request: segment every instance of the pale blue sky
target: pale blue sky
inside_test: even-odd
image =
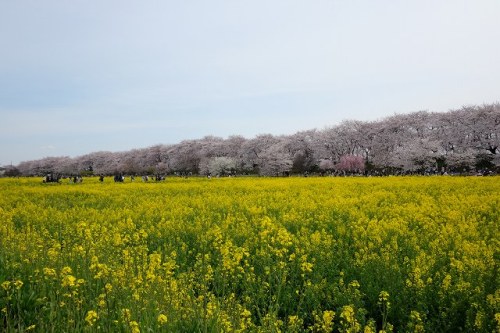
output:
[[[120,151],[212,135],[224,137],[237,134],[250,138],[262,133],[283,134],[334,125],[345,119],[376,120],[390,115],[421,110],[444,111],[472,104],[499,102],[500,54],[500,1],[496,0],[320,0],[306,1],[284,0],[139,1],[49,0],[0,0],[0,165],[51,156],[76,156],[100,150]]]

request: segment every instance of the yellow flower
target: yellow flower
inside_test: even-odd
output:
[[[135,321],[130,321],[129,324],[131,331],[131,333],[140,333],[140,331],[139,324]]]
[[[65,287],[71,287],[75,286],[76,278],[74,276],[70,275],[65,275],[62,280],[62,286]]]
[[[374,320],[373,319],[369,319],[363,330],[363,333],[375,333],[377,332],[376,328],[376,324]]]
[[[500,313],[495,313],[494,317],[497,325],[497,331],[500,331]]]
[[[11,283],[10,281],[4,281],[1,285],[3,289],[7,291],[8,290],[10,289]]]
[[[14,283],[15,288],[18,290],[23,286],[23,282],[20,280],[16,280]]]
[[[291,315],[287,318],[289,319],[289,324],[292,325],[296,324],[299,320],[299,317],[296,315]]]
[[[245,317],[249,317],[251,316],[251,312],[247,309],[245,309],[241,312],[241,316],[247,318]]]
[[[210,301],[207,304],[206,309],[206,313],[208,317],[212,316],[215,312],[217,308],[216,304],[214,302]]]
[[[327,310],[323,312],[323,317],[322,327],[324,332],[331,332],[333,329],[333,322],[335,315],[335,313],[336,312]]]
[[[56,272],[53,268],[49,268],[45,267],[43,268],[43,272],[46,278],[47,277],[54,277],[56,276]]]
[[[125,321],[130,321],[131,315],[131,311],[129,309],[125,308],[126,309],[122,309],[122,316]]]
[[[303,273],[308,273],[312,272],[313,266],[313,264],[308,262],[302,262],[301,265],[301,269]]]
[[[93,326],[99,317],[96,311],[91,310],[89,311],[88,311],[86,316],[85,319],[85,320],[89,326]]]
[[[443,280],[442,285],[442,289],[444,290],[448,290],[450,287],[452,278],[448,273]]]
[[[389,297],[389,293],[385,291],[381,291],[379,295],[379,301],[380,303],[385,302],[387,301]]]
[[[379,293],[379,297],[378,304],[382,307],[388,310],[389,309],[391,304],[389,301],[389,293],[386,291],[382,291]]]
[[[292,315],[288,316],[288,322],[287,331],[293,333],[297,332],[301,332],[303,329],[303,320],[300,319],[299,316],[295,315]]]
[[[343,307],[340,316],[341,321],[340,321],[343,331],[348,332],[358,332],[361,328],[361,327],[357,320],[355,316],[355,311],[353,306],[352,305],[348,305]]]
[[[407,325],[408,331],[416,333],[421,333],[425,332],[423,322],[419,312],[418,311],[414,311],[412,310],[410,314],[410,320],[408,324]]]
[[[68,275],[72,274],[72,269],[69,267],[68,266],[64,267],[61,271],[61,275]]]
[[[333,321],[335,316],[335,312],[334,311],[326,310],[327,311],[319,312],[319,313],[315,311],[313,314],[314,314],[314,321],[315,321],[314,325],[311,329],[315,332],[321,332],[328,333],[333,331]]]
[[[164,314],[160,314],[157,319],[157,320],[159,324],[159,325],[163,325],[167,323],[167,316]]]

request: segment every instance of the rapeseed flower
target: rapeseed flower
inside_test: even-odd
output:
[[[89,310],[86,315],[85,318],[85,320],[89,326],[93,326],[95,323],[99,318],[99,317],[96,311],[92,310]]]
[[[9,281],[5,281],[3,282],[2,282],[1,286],[4,290],[8,291],[9,290],[11,286],[11,282]]]
[[[70,275],[65,275],[62,279],[62,286],[65,287],[74,287],[76,283],[77,279],[74,276]]]
[[[157,321],[160,326],[166,324],[168,320],[167,316],[165,314],[161,314],[157,317]]]
[[[4,281],[0,281],[0,303],[8,330],[16,330],[16,303],[28,292],[41,312],[35,330],[51,330],[51,324],[70,328],[94,325],[91,329],[140,330],[143,318],[133,324],[136,313],[144,313],[144,331],[152,324],[161,329],[187,327],[190,319],[199,316],[208,329],[235,331],[353,331],[376,332],[376,323],[386,332],[394,329],[387,319],[396,318],[395,331],[489,331],[500,328],[500,292],[494,286],[498,241],[498,196],[500,185],[497,178],[412,178],[313,178],[261,179],[240,177],[207,182],[202,179],[170,179],[163,183],[101,184],[90,179],[77,188],[62,185],[57,187],[42,186],[31,179],[0,179],[0,248]],[[92,305],[95,316],[84,307]],[[417,307],[407,313],[408,303]]]

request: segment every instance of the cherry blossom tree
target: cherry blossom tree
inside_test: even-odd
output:
[[[323,172],[330,172],[334,170],[335,169],[335,165],[334,164],[331,160],[327,159],[322,159],[319,164],[319,169]]]
[[[346,155],[344,155],[340,157],[340,162],[335,165],[335,169],[344,173],[361,173],[364,171],[365,167],[365,161],[363,157],[350,154]]]
[[[289,174],[292,168],[293,163],[291,154],[285,150],[282,143],[278,143],[271,146],[267,149],[261,154],[261,162],[259,171],[260,175],[269,176],[281,176]]]
[[[206,174],[216,176],[223,176],[232,174],[236,168],[236,162],[233,158],[221,156],[222,157],[212,157],[208,162],[206,168]]]
[[[500,170],[500,103],[479,106],[465,106],[459,109],[441,113],[422,111],[405,114],[397,114],[378,121],[366,122],[355,120],[348,120],[322,130],[308,130],[289,135],[276,136],[269,134],[262,134],[248,140],[240,136],[232,136],[226,139],[214,136],[206,136],[201,139],[184,141],[171,145],[159,145],[122,152],[96,152],[73,158],[67,157],[48,157],[37,160],[21,162],[16,168],[21,174],[42,176],[47,173],[72,174],[88,173],[109,175],[117,173],[133,174],[202,173],[224,173],[229,169],[244,173],[258,173],[264,175],[277,175],[332,170],[334,165],[337,171],[348,172],[363,171],[366,166],[368,172],[378,172],[385,174],[392,171],[405,172],[434,172],[438,171],[467,172],[476,169],[485,171]]]

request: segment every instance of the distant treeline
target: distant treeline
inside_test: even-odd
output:
[[[500,103],[480,106],[469,106],[443,113],[422,111],[409,114],[399,114],[377,121],[343,121],[340,125],[318,130],[301,131],[295,134],[278,136],[263,134],[250,139],[239,136],[232,136],[226,139],[210,136],[169,145],[159,145],[122,152],[96,152],[74,158],[66,157],[47,157],[42,159],[23,162],[5,171],[16,174],[30,176],[40,176],[50,173],[65,175],[110,175],[117,174],[140,175],[152,174],[159,175],[176,174],[223,175],[240,174],[277,175],[321,173],[326,174],[371,174],[375,175],[421,173],[466,173],[473,172],[494,173],[500,170]]]

